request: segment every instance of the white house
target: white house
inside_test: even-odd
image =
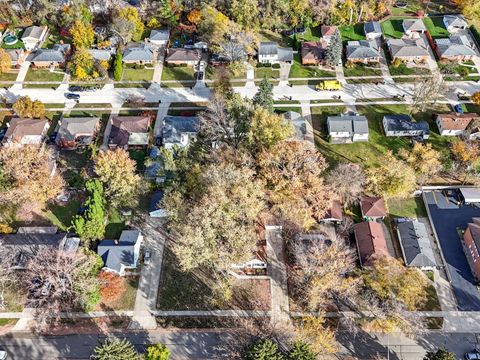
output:
[[[438,114],[435,116],[435,120],[440,133],[443,136],[462,136],[466,135],[470,124],[475,120],[480,120],[480,115],[473,113],[450,113],[448,114]]]
[[[293,48],[285,48],[279,47],[277,43],[273,42],[261,42],[258,51],[258,59],[259,63],[267,63],[274,64],[282,62],[287,62],[289,63],[293,61]]]
[[[369,136],[368,121],[365,116],[351,115],[344,115],[340,116],[332,116],[327,118],[327,123],[328,133],[331,139],[331,142],[338,143],[345,143],[367,141]]]
[[[378,38],[382,38],[383,34],[380,23],[376,21],[369,21],[364,24],[364,32],[367,40],[374,40]]]
[[[418,35],[425,32],[426,31],[426,27],[422,19],[404,19],[402,23],[402,26],[406,35],[409,37],[418,37]]]
[[[24,44],[26,50],[31,51],[35,50],[39,48],[46,38],[48,31],[48,26],[31,26],[26,28],[22,35],[21,39]]]
[[[383,125],[386,136],[413,137],[419,136],[425,139],[429,139],[429,125],[426,121],[422,121],[414,122],[410,116],[402,114],[397,115],[385,115],[383,119]]]
[[[126,270],[137,268],[140,255],[140,248],[143,241],[143,236],[139,230],[123,230],[119,240],[101,240],[97,248],[97,253],[102,259],[104,263],[103,270],[117,273],[121,276],[125,275]]]
[[[149,39],[149,42],[155,45],[160,46],[165,46],[169,43],[168,42],[170,36],[170,32],[169,29],[155,29],[151,31]]]
[[[199,118],[193,116],[189,117],[185,116],[165,116],[162,129],[162,142],[164,147],[169,149],[176,145],[182,147],[186,147],[196,140],[196,137],[198,132]]]

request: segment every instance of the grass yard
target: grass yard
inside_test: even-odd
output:
[[[321,38],[321,26],[318,26],[314,27],[306,28],[304,34],[296,34],[296,37],[298,45],[300,46],[300,42],[305,41],[319,41]],[[292,35],[286,38],[289,45],[289,46],[293,46],[293,43],[294,35]]]
[[[216,79],[216,75],[217,69],[221,69],[225,67],[220,66],[216,67],[212,66],[207,66],[206,70],[205,71],[205,79],[208,80],[214,80]],[[242,80],[246,79],[247,74],[246,71],[242,71],[239,75],[235,76],[229,72],[230,76],[230,80]],[[228,71],[228,68],[225,68],[226,71]]]
[[[318,66],[303,66],[301,63],[301,59],[299,54],[294,54],[294,61],[290,69],[289,78],[301,78],[324,77],[334,77],[336,76],[334,71],[328,71],[318,68]]]
[[[394,19],[394,18],[385,21],[381,23],[382,30],[384,34],[385,37],[394,38],[399,39],[397,38],[401,38],[404,34],[402,23],[403,19]]]
[[[390,64],[389,67],[390,74],[393,76],[404,75],[427,75],[431,74],[431,72],[428,68],[415,66],[410,67],[403,63],[396,67]],[[409,80],[412,81],[412,79]]]
[[[119,298],[114,301],[104,302],[103,300],[99,305],[99,309],[105,310],[109,309],[114,310],[133,310],[135,305],[136,293],[138,287],[139,277],[137,276],[127,276],[123,279],[125,286],[125,290]]]
[[[42,45],[42,48],[52,48],[55,44],[59,44],[61,42],[70,44],[72,39],[70,37],[62,36],[58,34],[50,32],[47,37],[47,38]]]
[[[393,5],[391,8],[391,11],[394,16],[410,16],[416,14],[418,10],[424,9],[424,7],[423,3],[417,0],[401,0],[407,3],[407,6],[404,8],[398,8]]]
[[[400,199],[396,198],[387,200],[387,204],[390,216],[397,217],[417,218],[422,217],[426,217],[427,215],[425,207],[423,201],[421,197],[413,197],[405,199]]]
[[[57,226],[60,231],[67,231],[71,224],[72,218],[76,215],[82,204],[80,200],[76,199],[69,199],[66,203],[58,204],[49,204],[46,210],[43,215],[51,222],[53,226]]]
[[[148,68],[142,69],[124,68],[123,71],[122,81],[151,81],[153,77],[154,69],[150,69]]]
[[[18,71],[11,71],[7,72],[0,73],[0,81],[15,81],[18,75]]]
[[[283,36],[281,33],[279,33],[269,30],[265,29],[260,31],[258,35],[260,43],[261,42],[270,42],[268,41],[276,42],[281,46],[292,46],[292,38]]]
[[[470,74],[474,74],[479,73],[477,69],[474,65],[473,61],[466,61],[462,63],[446,63],[438,62],[439,69],[442,74],[447,75],[444,76],[445,80],[458,80],[460,75],[460,79],[467,80]]]
[[[268,79],[278,79],[280,74],[278,69],[276,69],[265,67],[266,68],[261,67],[263,68],[255,68],[255,79],[262,79],[265,77]]]
[[[194,75],[194,69],[190,67],[178,67],[164,66],[162,72],[162,81],[170,81],[195,80]]]
[[[106,226],[105,233],[105,239],[119,239],[121,233],[125,228],[125,221],[121,214],[116,208],[111,208],[107,210],[108,212],[108,222]]]
[[[15,44],[9,45],[5,44],[2,40],[2,44],[1,47],[5,49],[24,49],[24,45],[22,41],[21,42],[21,37],[23,33],[24,30],[22,29],[14,29],[15,36],[19,39],[18,40]]]
[[[343,41],[353,41],[364,40],[365,38],[364,32],[363,29],[363,23],[358,23],[360,24],[340,26],[339,29],[341,34],[342,40]]]
[[[27,73],[25,78],[24,81],[41,82],[60,82],[62,81],[64,77],[64,73],[52,72],[48,70],[44,69],[36,69],[30,68]],[[31,84],[29,84],[33,87],[37,87],[37,85]],[[48,86],[52,86],[54,84],[47,84]]]
[[[436,16],[434,17],[424,17],[423,21],[427,29],[430,34],[434,39],[448,37],[450,36],[450,34],[445,27],[443,21],[443,17],[441,16]]]
[[[345,77],[368,76],[377,76],[382,75],[382,72],[380,68],[379,69],[379,64],[375,64],[374,63],[370,64],[353,64],[348,66],[344,66],[344,75]]]

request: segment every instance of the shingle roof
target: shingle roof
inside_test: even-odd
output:
[[[332,26],[322,25],[321,27],[321,31],[322,37],[328,37],[333,35],[338,29],[336,26]]]
[[[373,259],[384,256],[389,256],[385,235],[381,224],[377,222],[362,222],[354,225],[354,232],[359,254],[360,261],[362,266],[368,265]]]
[[[97,248],[97,253],[102,259],[107,268],[120,272],[123,264],[125,267],[135,266],[135,254],[134,247],[136,243],[141,235],[140,231],[136,230],[127,230],[122,232],[119,240],[101,240]]]
[[[9,126],[5,135],[5,139],[9,139],[13,141],[19,141],[25,136],[35,136],[42,135],[44,130],[45,126],[48,122],[47,120],[40,120],[20,118],[14,118],[9,121]]]
[[[425,25],[421,19],[404,19],[402,25],[403,23],[403,26],[404,30],[417,31],[425,31],[426,29]]]
[[[448,114],[440,114],[436,115],[436,119],[440,122],[443,129],[448,130],[466,130],[471,122],[475,119],[480,119],[480,115],[475,113],[457,113],[453,112]]]
[[[442,18],[444,23],[447,28],[450,26],[462,28],[464,28],[468,27],[468,23],[463,15],[446,15]]]
[[[261,42],[259,47],[258,54],[261,55],[274,55],[278,54],[278,44],[275,42]]]
[[[154,53],[152,48],[148,44],[144,43],[132,43],[127,46],[123,53],[123,61],[150,61],[154,60]]]
[[[159,205],[159,203],[163,200],[164,196],[164,195],[163,191],[157,191],[153,193],[150,199],[149,206],[149,213],[151,213],[161,209],[161,208]]]
[[[71,141],[75,140],[76,136],[81,135],[93,135],[96,129],[99,122],[99,118],[95,117],[80,117],[78,118],[63,118],[57,135],[56,142],[58,142],[61,140]]]
[[[167,62],[172,61],[199,61],[201,57],[199,50],[195,49],[175,48],[171,48],[168,52],[166,59]]]
[[[411,221],[398,224],[397,229],[401,244],[406,266],[425,267],[432,267],[436,266],[436,262],[426,228],[424,224],[418,221]]]
[[[384,200],[382,197],[377,197],[363,196],[360,201],[360,205],[362,213],[364,216],[373,218],[378,217],[385,217],[387,214],[387,212]]]
[[[162,136],[164,144],[166,143],[175,144],[175,143],[180,144],[181,142],[181,134],[196,134],[198,131],[199,121],[199,117],[173,116],[165,116],[162,131]]]
[[[279,47],[278,50],[278,61],[293,61],[293,49],[291,48],[283,48]]]
[[[479,248],[480,250],[480,218],[476,217],[472,218],[472,222],[469,223],[467,227],[470,231],[472,236],[472,238],[478,250]]]
[[[328,45],[326,41],[322,40],[323,41],[316,41],[302,42],[301,47],[301,56],[302,60],[305,59],[312,59],[316,61],[320,61],[325,59],[327,49]]]
[[[368,41],[362,40],[360,41],[348,41],[346,48],[346,53],[347,59],[362,59],[379,58],[380,56],[377,45],[376,41]]]
[[[65,55],[69,52],[70,48],[70,44],[56,44],[50,49],[40,49],[31,54],[27,58],[27,60],[33,62],[56,62],[61,63],[65,62]]]
[[[396,115],[385,115],[383,119],[386,124],[386,131],[417,131],[421,130],[425,134],[429,134],[429,124],[425,121],[413,122],[411,117],[407,115],[401,114]]]
[[[106,61],[110,60],[110,59],[114,52],[112,51],[114,50],[102,49],[89,49],[88,51],[92,56],[95,60],[99,60],[100,61],[102,60]]]
[[[368,121],[365,116],[343,115],[341,116],[331,116],[327,118],[327,121],[329,132],[348,132],[353,135],[354,134],[368,134]]]
[[[26,28],[22,35],[21,39],[30,38],[38,39],[39,41],[46,27],[44,26],[41,27],[37,26],[31,26],[27,28]]]
[[[382,31],[380,23],[376,21],[369,21],[364,24],[364,30],[365,34],[374,33],[382,33]]]
[[[476,53],[473,46],[465,35],[460,36],[451,36],[448,38],[439,39],[435,40],[437,46],[437,50],[440,56],[475,56]]]
[[[119,146],[123,146],[128,144],[132,144],[131,141],[135,139],[131,139],[132,135],[137,134],[148,134],[148,130],[150,123],[150,117],[146,116],[145,117],[139,116],[114,116],[112,119],[112,131],[111,129],[109,144],[115,144]],[[145,144],[149,143],[147,141]]]
[[[429,56],[428,48],[425,42],[422,38],[417,39],[388,39],[387,42],[393,57],[418,57]]]
[[[150,36],[149,35],[150,40],[163,41],[168,41],[170,34],[170,33],[169,29],[155,29],[151,31]]]

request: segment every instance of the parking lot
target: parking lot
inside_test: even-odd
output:
[[[433,224],[441,246],[451,280],[451,284],[456,298],[459,310],[464,311],[480,311],[480,295],[478,291],[462,248],[457,229],[465,229],[473,217],[480,217],[480,207],[473,205],[463,205],[459,204],[459,198],[455,191],[449,190],[448,193],[445,191],[429,191],[424,193],[426,204],[430,212]]]

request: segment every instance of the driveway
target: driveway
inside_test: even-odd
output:
[[[480,296],[462,248],[461,242],[456,229],[465,229],[473,217],[480,217],[480,207],[465,205],[456,205],[455,198],[445,196],[442,191],[431,191],[424,193],[426,204],[429,210],[435,231],[438,238],[449,275],[454,294],[457,300],[458,310],[463,311],[480,311]]]

